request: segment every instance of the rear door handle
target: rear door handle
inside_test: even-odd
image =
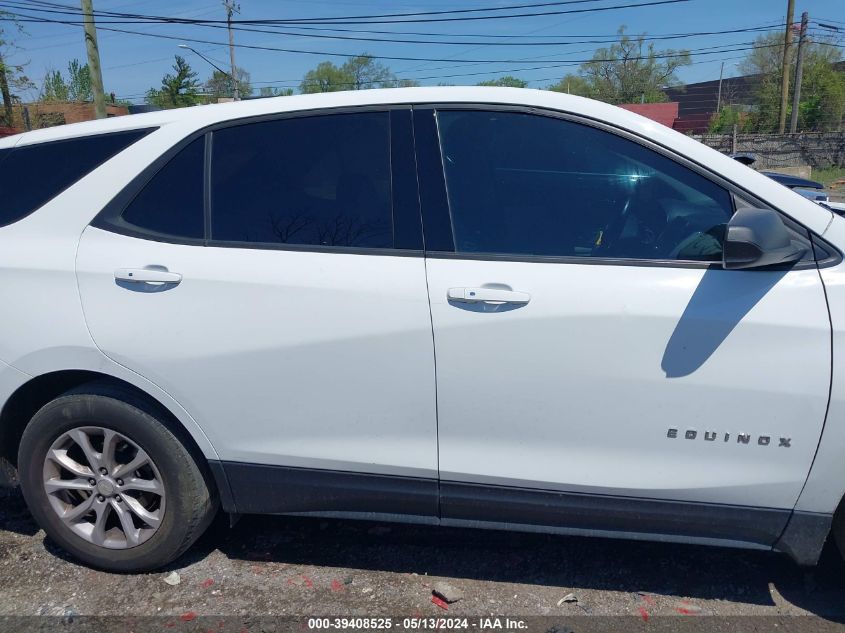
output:
[[[461,287],[448,289],[448,299],[452,301],[468,303],[509,304],[527,304],[530,300],[530,295],[527,293],[504,289],[479,287],[465,288]]]
[[[182,275],[177,273],[173,273],[166,270],[145,268],[121,268],[114,271],[115,280],[127,282],[146,283],[179,284],[182,279]]]

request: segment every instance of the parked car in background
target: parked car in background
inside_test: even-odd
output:
[[[118,571],[152,570],[173,561],[198,538],[217,511],[347,517],[708,544],[785,552],[801,564],[814,564],[829,534],[845,547],[842,501],[845,484],[845,220],[683,134],[611,105],[549,91],[436,87],[304,95],[171,110],[40,130],[0,141],[0,455],[16,467],[26,503],[51,540],[88,565]]]
[[[823,184],[816,181],[777,172],[767,171],[761,171],[762,174],[791,189],[806,198],[827,207],[841,215],[845,213],[845,204],[832,202]],[[743,153],[741,154],[733,154],[731,157],[745,165],[752,166],[756,160],[753,154]]]

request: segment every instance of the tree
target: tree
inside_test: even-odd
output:
[[[197,75],[183,57],[176,55],[173,67],[173,74],[168,73],[162,79],[160,89],[150,88],[147,93],[145,99],[147,103],[168,109],[196,105],[201,102],[202,96],[198,94],[199,83],[197,79]]]
[[[519,78],[509,75],[497,79],[480,82],[476,85],[483,86],[495,86],[504,87],[525,88],[528,86],[528,82]]]
[[[3,24],[10,24],[14,30],[21,34],[22,29],[11,14],[0,10],[0,96],[2,96],[3,108],[0,124],[11,127],[13,123],[13,103],[22,101],[14,91],[28,90],[34,88],[34,85],[24,73],[22,64],[12,64],[9,60],[15,48],[8,33],[4,31]]]
[[[744,129],[747,119],[746,113],[741,106],[731,105],[726,105],[720,109],[719,112],[714,114],[710,122],[709,129],[709,133],[728,133],[732,131],[735,124],[741,129]]]
[[[222,72],[218,70],[214,70],[213,74],[204,84],[205,91],[215,100],[221,98],[233,98],[234,93],[230,74]],[[251,84],[251,80],[250,73],[242,68],[237,68],[239,95],[243,97],[251,95],[253,91]]]
[[[845,113],[845,73],[836,70],[834,64],[842,60],[842,53],[837,46],[828,46],[825,40],[809,42],[805,45],[803,78],[798,120],[799,130],[841,130]],[[753,109],[748,124],[753,131],[774,132],[778,127],[783,56],[783,34],[771,33],[756,38],[753,49],[739,67],[744,74],[757,75]],[[790,68],[794,69],[797,47],[791,47]],[[790,93],[794,88],[794,75],[790,73]]]
[[[663,89],[668,86],[680,85],[675,72],[680,68],[691,63],[689,51],[670,49],[656,51],[653,43],[646,43],[644,34],[632,38],[625,33],[626,26],[621,26],[618,31],[619,41],[609,47],[596,50],[591,60],[581,65],[576,76],[568,76],[552,86],[552,90],[581,94],[613,104],[666,101],[666,96]],[[583,81],[575,83],[575,77]],[[577,90],[570,90],[574,85]],[[565,82],[570,86],[568,91]]]
[[[317,67],[307,72],[300,85],[300,91],[305,94],[340,91],[349,89],[350,82],[348,77],[340,68],[330,61],[325,61],[320,63]]]
[[[307,72],[300,85],[300,92],[305,93],[331,92],[345,90],[358,90],[374,88],[411,87],[420,85],[414,80],[397,78],[388,67],[378,62],[372,57],[366,54],[350,57],[340,67],[329,61],[322,62],[315,68]]]
[[[60,71],[48,71],[44,80],[39,100],[43,101],[66,102],[89,102],[93,100],[93,93],[89,68],[88,64],[81,64],[77,58],[68,63],[68,76],[67,80]]]
[[[396,82],[396,78],[386,66],[365,54],[349,58],[340,69],[345,76],[349,85],[346,89],[358,90],[372,88],[378,88],[393,87]]]
[[[583,76],[572,74],[568,74],[558,82],[549,86],[548,89],[553,91],[587,97],[591,96],[591,90],[588,82]]]
[[[61,72],[53,70],[47,72],[44,79],[39,97],[39,101],[52,102],[66,102],[69,98],[69,88]]]
[[[266,87],[262,87],[259,92],[260,96],[263,97],[291,96],[294,92],[292,88],[284,88]]]

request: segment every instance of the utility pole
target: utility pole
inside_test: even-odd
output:
[[[720,111],[721,100],[722,90],[722,86],[724,66],[724,62],[721,63],[719,82],[718,87],[717,106],[716,111],[717,116]]]
[[[235,61],[234,38],[232,27],[232,18],[233,14],[240,11],[240,5],[236,5],[234,0],[222,0],[227,12],[227,21],[229,41],[230,62],[231,68],[231,75],[233,86],[233,97],[236,102],[240,99],[238,76]]]
[[[789,57],[792,40],[792,24],[794,17],[794,0],[788,0],[788,4],[786,22],[786,27],[784,39],[784,49],[782,71],[782,77],[781,100],[779,118],[779,134],[785,133],[786,119],[786,114],[788,103],[789,79]]]
[[[2,95],[5,117],[5,124],[11,128],[13,125],[13,113],[11,97],[8,82],[6,67],[1,54],[0,55],[0,92]]]
[[[803,73],[803,63],[805,50],[807,30],[809,19],[808,12],[802,12],[801,28],[799,38],[796,64],[795,81],[793,92],[793,103],[790,124],[790,132],[795,133],[797,128]]]
[[[88,62],[95,108],[95,116],[99,119],[106,118],[106,107],[99,53],[92,0],[81,0],[81,7],[83,15],[84,31],[88,58]]]

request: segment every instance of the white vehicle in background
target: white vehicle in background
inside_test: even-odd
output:
[[[712,544],[786,552],[801,564],[814,564],[831,531],[844,546],[845,450],[845,219],[681,134],[611,105],[545,91],[486,88],[414,88],[286,97],[167,111],[40,130],[0,141],[0,453],[16,469],[29,508],[52,540],[90,566],[123,571],[155,569],[177,558],[199,536],[216,512],[307,514]]]

